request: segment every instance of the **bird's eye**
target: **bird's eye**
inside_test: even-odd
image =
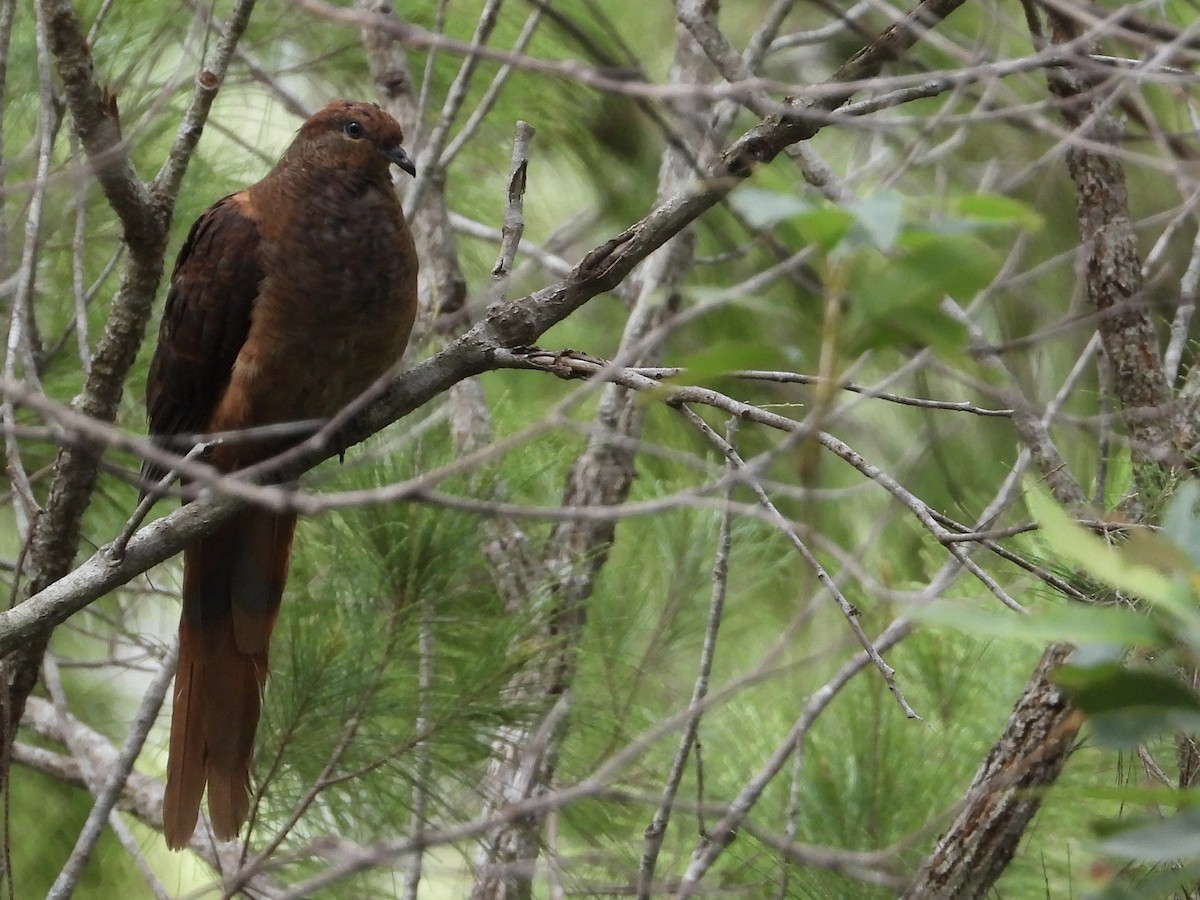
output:
[[[356,140],[362,137],[364,133],[363,126],[357,121],[348,121],[344,127],[344,133],[351,138]]]

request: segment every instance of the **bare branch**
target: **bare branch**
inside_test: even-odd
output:
[[[33,696],[28,702],[25,724],[41,737],[77,747],[86,755],[92,772],[100,779],[107,780],[118,765],[119,751],[102,735],[70,715],[60,716],[49,701]],[[160,780],[131,771],[116,805],[155,830],[161,830],[163,786]],[[18,745],[14,745],[14,759],[22,764],[85,789],[87,785],[78,760]],[[199,831],[189,844],[191,850],[218,872],[234,869],[243,848],[235,842],[216,847]],[[281,895],[282,890],[269,878],[257,872],[248,883],[254,894],[267,900]]]
[[[1190,434],[1190,424],[1164,415],[1171,407],[1171,394],[1165,377],[1155,331],[1142,298],[1141,263],[1128,207],[1125,174],[1119,162],[1109,153],[1074,145],[1067,150],[1067,165],[1075,183],[1082,245],[1087,255],[1087,291],[1090,299],[1100,313],[1099,326],[1108,358],[1117,376],[1114,385],[1138,446],[1158,450],[1173,446],[1177,435]],[[1103,146],[1117,144],[1120,131],[1109,110],[1112,99],[1089,96],[1090,82],[1082,73],[1063,69],[1048,72],[1050,91],[1063,102],[1061,110],[1065,122],[1074,132]],[[1066,18],[1054,17],[1054,42],[1061,43],[1078,37]],[[1196,443],[1184,438],[1183,447]]]
[[[689,708],[692,713],[683,730],[664,785],[661,798],[650,823],[645,830],[643,847],[637,880],[637,893],[639,900],[649,900],[658,859],[687,762],[697,738],[701,720],[701,706],[707,694],[727,592],[732,519],[731,492],[727,490],[725,508],[722,514],[712,574],[713,583],[703,643]],[[731,419],[727,425],[726,441],[730,441],[736,432],[736,420]],[[726,465],[732,475],[733,460],[727,459]]]
[[[536,131],[527,122],[517,121],[512,154],[511,173],[509,179],[499,254],[491,272],[493,278],[502,279],[510,275],[524,229],[523,205],[529,157],[529,145]]]
[[[700,881],[734,838],[738,829],[770,783],[783,768],[821,713],[838,693],[869,661],[866,654],[859,654],[844,664],[832,678],[810,696],[797,720],[782,742],[732,802],[726,814],[708,830],[695,850],[682,880],[673,896],[679,900],[694,896],[701,890]],[[884,652],[909,635],[912,625],[900,619],[871,641],[877,651]]]
[[[37,0],[39,15],[45,20],[52,50],[75,128],[92,164],[96,175],[113,209],[121,219],[127,242],[137,248],[156,245],[165,225],[155,213],[150,195],[134,169],[121,133],[116,101],[96,80],[93,61],[78,18],[70,0]]]
[[[903,896],[907,900],[937,896],[984,897],[1010,861],[1027,825],[1041,806],[1046,788],[1055,783],[1072,750],[1082,719],[1048,676],[1063,663],[1074,649],[1061,643],[1047,649],[1016,706],[1000,740],[994,746],[975,777],[957,820],[940,840]]]
[[[229,19],[224,24],[211,64],[197,73],[192,97],[181,121],[175,140],[167,157],[152,184],[151,189],[159,201],[172,205],[188,166],[201,137],[209,112],[246,28],[255,5],[255,0],[238,0]]]
[[[883,660],[858,621],[859,612],[838,588],[814,554],[801,539],[788,520],[782,515],[757,481],[751,481],[750,485],[756,496],[773,521],[813,571],[819,584],[834,599],[856,638],[863,647],[868,657],[883,676],[885,682],[908,719],[921,719],[911,707],[895,681],[895,670]],[[736,470],[745,471],[748,466],[733,446],[723,439],[705,422],[685,405],[681,404],[677,407],[688,421],[702,433],[732,464]]]
[[[110,826],[141,868],[146,868],[140,849],[114,811],[118,799],[125,789],[135,762],[158,713],[174,673],[178,647],[172,647],[163,660],[158,672],[149,685],[120,752],[106,777],[92,770],[90,753],[75,745],[74,741],[81,734],[78,730],[63,728],[64,737],[73,754],[79,761],[79,769],[95,798],[94,805],[70,855],[47,895],[54,900],[66,900],[72,896],[105,826]],[[65,713],[65,701],[55,659],[50,655],[46,656],[47,681],[60,715]],[[166,898],[166,892],[156,878],[147,870],[149,883],[157,897]]]

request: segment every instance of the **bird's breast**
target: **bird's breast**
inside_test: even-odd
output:
[[[275,223],[265,230],[259,252],[264,276],[253,308],[249,333],[232,369],[230,382],[214,419],[214,430],[332,417],[398,362],[411,329],[416,305],[416,268],[412,242],[395,197],[369,192],[337,203],[325,201],[305,204],[290,221]]]

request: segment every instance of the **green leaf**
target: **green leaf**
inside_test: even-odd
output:
[[[1165,819],[1130,828],[1101,842],[1098,847],[1102,852],[1124,858],[1152,863],[1168,863],[1178,860],[1200,858],[1200,808],[1186,808]]]
[[[813,210],[813,205],[799,196],[772,191],[757,187],[747,186],[733,193],[730,199],[731,206],[754,228],[766,228]]]
[[[1193,564],[1200,566],[1200,518],[1196,514],[1196,506],[1200,498],[1200,485],[1193,481],[1188,481],[1181,486],[1172,497],[1165,512],[1163,522],[1163,532],[1175,545],[1185,551]]]
[[[1152,784],[1144,781],[1124,783],[1090,784],[1062,783],[1056,784],[1054,789],[1056,797],[1067,798],[1074,802],[1090,801],[1098,807],[1103,800],[1119,807],[1128,807],[1132,805],[1156,805],[1169,809],[1200,808],[1200,791],[1186,790],[1164,786],[1156,782]],[[1094,827],[1098,837],[1107,837],[1129,828],[1128,822],[1113,822],[1109,820],[1100,820]]]
[[[1026,616],[992,608],[981,608],[948,601],[937,601],[918,611],[915,617],[922,621],[982,637],[1018,640],[1036,645],[1064,641],[1076,644],[1151,647],[1160,647],[1169,643],[1169,637],[1146,616],[1126,606],[1088,606],[1076,604],[1051,607]]]
[[[847,210],[830,204],[813,208],[808,212],[796,218],[793,223],[797,228],[804,242],[818,247],[827,253],[838,246],[846,237],[854,222],[853,215]]]
[[[716,377],[741,369],[758,369],[784,365],[784,360],[774,347],[764,345],[762,340],[745,339],[720,341],[680,358],[684,371],[679,376],[667,381],[691,384],[702,384],[710,382]]]
[[[1125,544],[1110,545],[1076,524],[1036,485],[1031,485],[1026,494],[1026,502],[1035,518],[1042,524],[1042,537],[1053,552],[1098,580],[1120,591],[1149,601],[1151,617],[1167,617],[1159,626],[1190,647],[1194,655],[1200,655],[1200,612],[1197,608],[1196,594],[1200,579],[1187,554],[1162,536],[1138,531]],[[1176,523],[1177,529],[1188,527]]]
[[[1111,878],[1098,892],[1085,895],[1085,900],[1162,900],[1162,898],[1174,896],[1173,891],[1186,886],[1193,886],[1200,878],[1200,866],[1192,864],[1156,871],[1153,875],[1144,878],[1139,875],[1134,878]]]
[[[1155,569],[1123,556],[1114,548],[1070,519],[1039,485],[1031,482],[1026,493],[1026,502],[1032,515],[1041,525],[1041,535],[1051,550],[1065,561],[1086,571],[1093,577],[1112,587],[1132,595],[1173,605],[1174,586],[1171,579]]]
[[[937,267],[935,258],[924,251],[917,253],[899,253],[888,259],[871,249],[862,248],[846,261],[846,268],[851,273],[849,293],[851,302],[846,319],[847,342],[854,352],[885,346],[903,347],[928,346],[947,351],[962,347],[968,337],[961,323],[940,312],[939,305],[948,285],[940,279],[949,271]]]
[[[855,215],[851,210],[823,201],[814,203],[800,196],[747,186],[736,191],[730,198],[731,205],[753,228],[766,229],[787,221],[798,230],[804,243],[815,246],[827,252],[840,244],[855,222]]]
[[[901,196],[892,190],[875,194],[862,200],[857,200],[847,204],[845,208],[853,215],[854,228],[847,239],[847,244],[872,246],[885,253],[891,250],[895,245],[903,224],[903,208]]]
[[[1091,668],[1110,663],[1124,663],[1128,655],[1129,648],[1121,644],[1097,642],[1098,643],[1081,643],[1072,653],[1069,661],[1071,665],[1083,668]]]
[[[1192,689],[1176,678],[1146,669],[1132,669],[1116,663],[1109,662],[1087,667],[1067,663],[1053,673],[1052,680],[1063,688],[1083,711],[1093,715],[1129,708],[1181,709],[1200,712],[1200,700]]]
[[[947,234],[922,228],[905,230],[897,245],[906,251],[898,260],[900,266],[920,280],[939,302],[944,294],[963,301],[970,300],[995,277],[1001,262],[1000,257],[990,245],[975,234]]]
[[[1180,733],[1200,733],[1200,712],[1175,709],[1146,709],[1129,708],[1114,712],[1096,715],[1090,718],[1093,738],[1097,744],[1111,749],[1130,751],[1151,740],[1166,735]]]
[[[1016,226],[1032,232],[1040,231],[1044,223],[1041,215],[1028,205],[1018,200],[1005,196],[987,193],[977,193],[958,196],[951,205],[952,212],[958,216],[982,225]]]
[[[1200,731],[1200,700],[1192,689],[1179,680],[1160,673],[1142,669],[1131,669],[1114,662],[1106,662],[1090,667],[1068,664],[1057,670],[1051,677],[1089,717],[1095,739],[1101,745],[1122,749],[1131,749],[1159,734]]]

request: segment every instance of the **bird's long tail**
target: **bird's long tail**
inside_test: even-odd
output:
[[[215,835],[223,841],[236,837],[248,814],[251,759],[268,665],[268,647],[285,583],[296,516],[255,509],[240,514],[212,534],[185,549],[183,602],[164,808],[164,831],[169,848],[179,849],[188,843],[195,829],[201,797],[207,784],[209,813]]]

